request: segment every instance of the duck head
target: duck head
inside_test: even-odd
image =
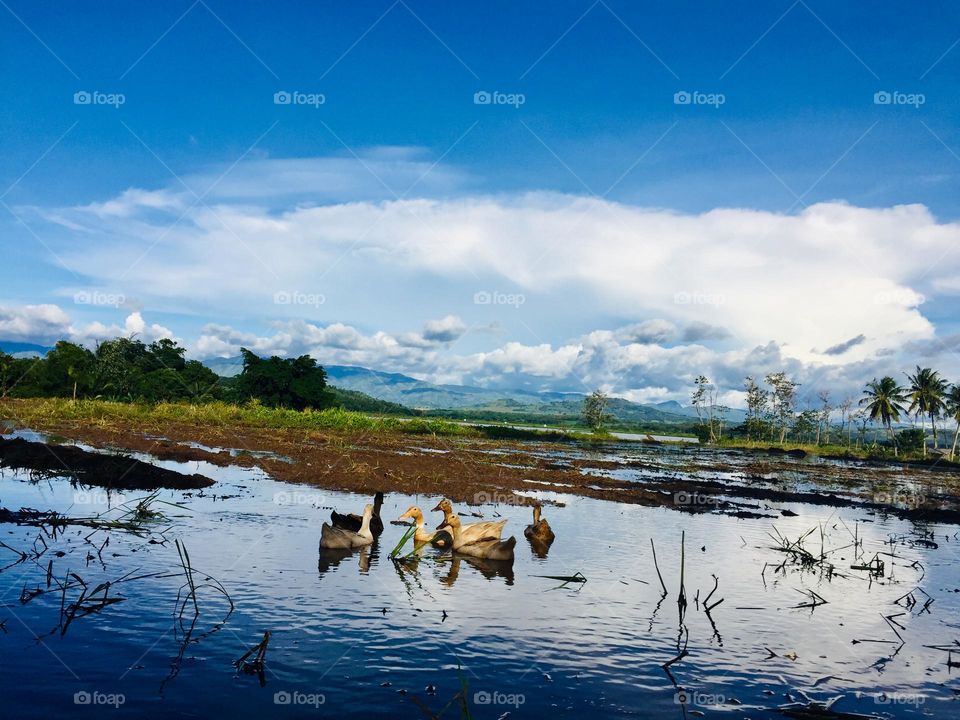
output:
[[[376,514],[379,515],[380,509],[382,506],[384,500],[384,496],[383,492],[379,491],[374,495],[374,509]]]
[[[542,508],[540,503],[535,503],[533,506],[533,521],[535,525],[540,522]]]
[[[412,506],[400,516],[399,515],[398,522],[407,519],[414,519],[418,525],[423,525],[423,515],[421,509],[417,506]]]
[[[437,511],[442,511],[444,514],[444,520],[438,525],[436,529],[440,529],[447,525],[451,524],[451,518],[457,517],[453,511],[452,505],[449,500],[444,499],[432,510]]]

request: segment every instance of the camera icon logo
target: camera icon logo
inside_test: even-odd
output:
[[[879,105],[891,105],[893,98],[891,93],[887,91],[879,91],[874,94],[874,104]]]
[[[290,693],[286,691],[279,691],[274,694],[274,704],[283,705],[289,705],[292,701],[292,697]]]
[[[73,100],[74,104],[79,105],[87,105],[91,104],[92,100],[92,96],[90,92],[86,91],[76,91],[73,96]]]
[[[492,96],[490,92],[486,91],[479,91],[474,94],[474,104],[479,105],[487,105],[491,104],[492,100]]]
[[[674,93],[673,100],[675,105],[687,105],[691,104],[692,100],[692,94],[686,91],[679,91]]]
[[[84,691],[79,691],[73,695],[74,704],[81,705],[89,705],[92,701],[92,697],[90,692]]]
[[[273,94],[273,101],[275,105],[287,105],[291,104],[292,100],[292,94],[286,91],[279,91]]]
[[[492,698],[490,693],[486,691],[479,691],[474,694],[473,700],[475,704],[480,705],[488,705],[492,702]]]

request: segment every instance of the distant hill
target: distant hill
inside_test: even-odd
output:
[[[29,358],[45,356],[52,348],[52,347],[29,343],[10,341],[4,341],[0,340],[0,351],[18,358]]]
[[[581,417],[584,394],[579,393],[537,392],[520,389],[497,390],[464,385],[434,384],[399,373],[384,372],[356,366],[325,366],[330,385],[340,389],[353,391],[390,403],[455,418],[478,420],[521,418],[527,422],[576,421]],[[611,398],[607,410],[616,421],[629,424],[688,424],[696,415],[695,411],[674,401],[645,405],[618,398]],[[204,363],[220,375],[233,376],[242,370],[242,358],[211,359]],[[741,421],[742,411],[731,411],[730,420],[735,423]]]

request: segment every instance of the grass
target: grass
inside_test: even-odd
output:
[[[197,404],[164,402],[155,404],[118,402],[102,400],[72,400],[57,398],[32,398],[0,401],[0,413],[26,425],[48,425],[58,422],[85,422],[103,426],[115,423],[150,424],[181,423],[222,427],[242,427],[280,429],[301,429],[352,432],[363,431],[464,436],[479,436],[474,429],[437,419],[413,418],[407,419],[394,416],[378,416],[339,409],[311,410],[300,411],[280,408],[271,408],[254,403],[240,406],[221,402]]]
[[[195,404],[176,402],[149,403],[83,399],[75,401],[62,398],[0,399],[0,417],[13,418],[20,426],[47,427],[61,423],[79,422],[104,427],[120,424],[142,427],[178,423],[219,427],[322,430],[347,433],[367,432],[451,436],[511,440],[532,439],[544,441],[567,440],[591,440],[589,434],[487,426],[472,426],[437,418],[371,414],[337,408],[320,410],[297,410],[267,407],[256,403],[241,405],[219,402]]]
[[[901,450],[896,457],[891,448],[879,446],[851,446],[835,444],[822,444],[794,442],[788,441],[781,445],[772,440],[747,440],[742,437],[732,439],[723,439],[718,445],[725,448],[766,450],[772,447],[786,451],[795,450],[803,450],[809,455],[827,458],[873,460],[879,460],[895,462],[920,463],[952,466],[958,463],[930,454],[925,458],[920,450],[908,452]]]

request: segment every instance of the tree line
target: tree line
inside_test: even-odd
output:
[[[267,406],[299,409],[328,407],[334,404],[334,395],[328,390],[326,373],[316,360],[306,355],[295,358],[261,358],[247,349],[242,348],[243,370],[234,378],[222,378],[198,361],[186,359],[186,350],[173,340],[163,339],[147,344],[134,338],[120,337],[98,343],[94,350],[66,341],[60,341],[42,358],[17,358],[0,351],[0,397],[66,397],[74,399],[103,399],[131,402],[154,402],[175,401],[204,402],[219,400],[230,402],[258,401]]]
[[[960,438],[960,383],[951,384],[934,369],[917,367],[913,373],[905,373],[905,385],[889,375],[867,382],[860,398],[847,397],[834,404],[827,391],[816,392],[817,404],[805,409],[798,409],[798,383],[783,372],[769,373],[760,384],[752,375],[744,379],[746,420],[733,431],[749,440],[785,443],[787,439],[820,445],[834,443],[853,447],[856,429],[856,446],[866,445],[867,430],[878,425],[886,432],[886,444],[897,456],[900,450],[929,452],[926,425],[929,420],[933,450],[939,450],[940,433],[951,422],[956,423],[951,444],[945,448],[950,459],[954,458]],[[695,378],[691,401],[697,413],[699,430],[704,441],[718,442],[723,439],[729,408],[718,402],[718,390],[703,374]],[[893,426],[905,419],[912,419],[914,426],[895,432]],[[878,445],[875,432],[872,444]]]

